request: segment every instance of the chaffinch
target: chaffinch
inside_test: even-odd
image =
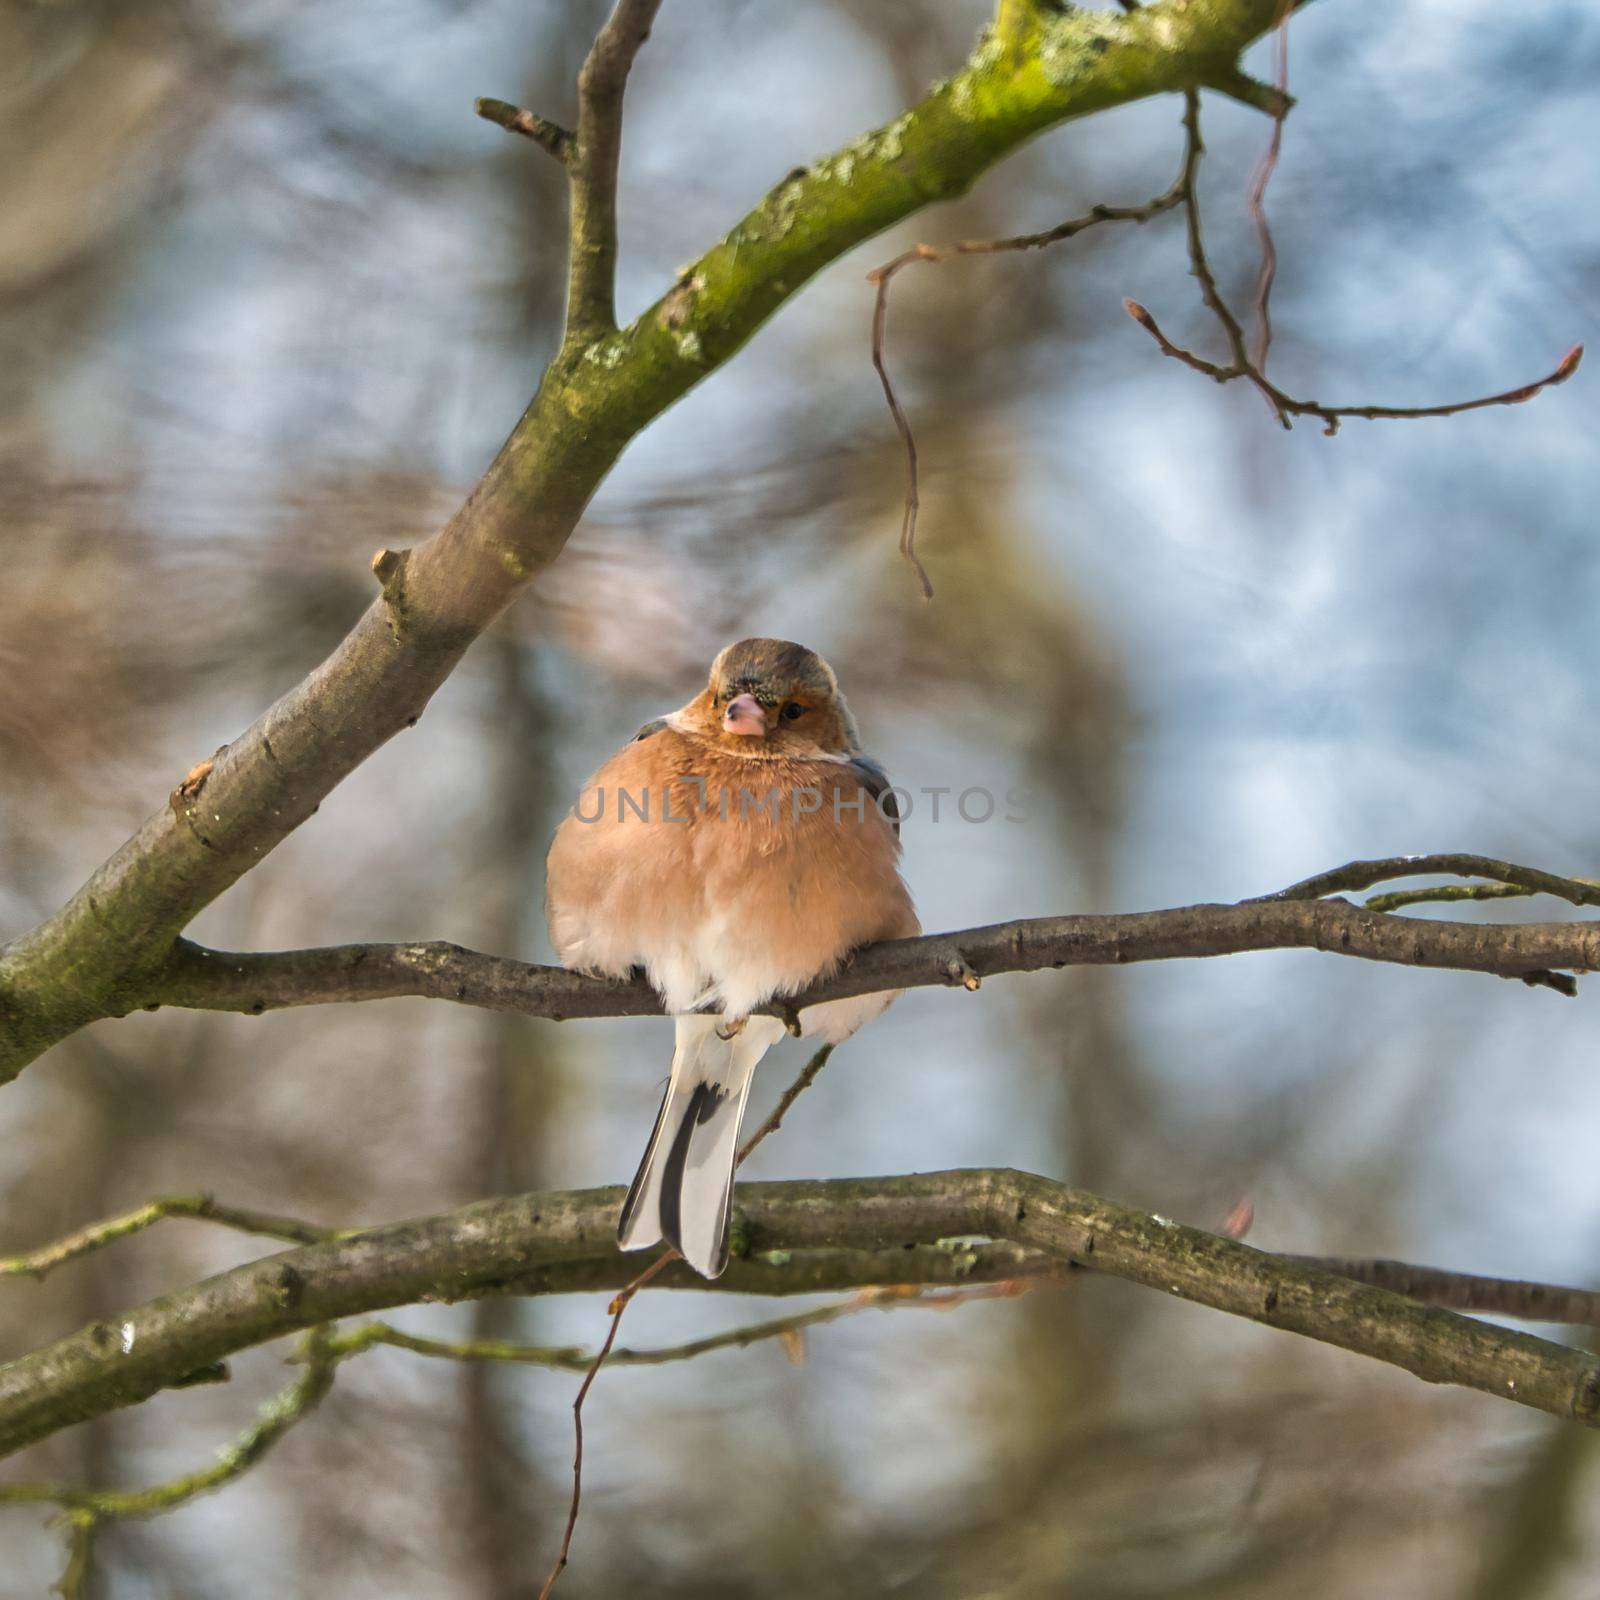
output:
[[[675,1018],[676,1039],[670,1079],[646,1152],[621,1211],[617,1240],[625,1251],[668,1240],[702,1276],[715,1277],[726,1267],[734,1168],[740,1126],[753,1070],[785,1026],[752,1011],[834,972],[851,950],[870,941],[916,935],[921,929],[899,867],[898,815],[884,770],[862,754],[855,724],[829,665],[811,650],[787,641],[753,638],[729,645],[713,661],[706,688],[683,708],[647,725],[595,773],[556,834],[548,857],[546,908],[551,939],[560,960],[570,968],[615,977],[641,967]],[[802,1032],[838,1043],[888,1007],[892,992],[822,1003],[800,1013]]]

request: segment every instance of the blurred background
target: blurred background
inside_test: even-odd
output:
[[[1031,790],[1026,823],[910,820],[906,867],[930,930],[1072,909],[1134,909],[1259,894],[1357,855],[1470,849],[1580,875],[1600,872],[1600,788],[1589,752],[1598,606],[1593,373],[1520,409],[1284,435],[1244,384],[1221,390],[1162,357],[1119,307],[1132,294],[1180,341],[1221,353],[1188,276],[1178,215],[1028,254],[913,268],[895,285],[888,355],[922,446],[927,604],[895,549],[905,464],[869,360],[870,268],[912,242],[1043,228],[1096,202],[1142,202],[1177,172],[1180,105],[1162,99],[1054,132],[946,206],[847,257],[628,452],[559,562],[400,738],[195,926],[197,937],[238,948],[434,937],[543,960],[542,853],[584,775],[644,719],[687,700],[719,645],[748,632],[801,638],[834,660],[875,752],[901,784]],[[473,118],[474,95],[500,95],[570,122],[575,71],[603,10],[554,0],[12,1],[0,28],[0,938],[54,909],[199,760],[321,659],[371,595],[370,554],[426,537],[485,467],[553,351],[563,283],[564,188],[541,151]],[[588,1472],[567,1596],[1583,1597],[1600,1589],[1600,1453],[1591,1434],[1108,1280],[937,1315],[866,1313],[815,1333],[799,1366],[772,1344],[600,1379],[588,1409]],[[979,995],[918,990],[840,1054],[750,1166],[761,1177],[1014,1164],[1212,1227],[1247,1196],[1257,1244],[1590,1283],[1600,1275],[1596,996],[1288,954],[992,980]],[[1293,116],[1268,204],[1280,252],[1273,373],[1293,392],[1331,402],[1439,403],[1532,380],[1600,328],[1600,170],[1593,160],[1600,19],[1587,5],[1329,1],[1292,23]],[[0,1249],[18,1249],[173,1189],[349,1226],[441,1210],[492,1192],[625,1181],[646,1139],[671,1045],[662,1022],[550,1024],[399,1001],[251,1018],[164,1013],[99,1026],[57,1048],[2,1096]],[[330,1400],[239,1484],[166,1517],[105,1532],[97,1592],[106,1596],[532,1596],[555,1550],[570,1488],[572,1375],[456,1366],[385,1349],[343,1368]],[[619,305],[631,317],[781,176],[894,114],[962,60],[987,11],[973,0],[814,4],[668,3],[629,88]],[[238,1357],[233,1378],[68,1431],[6,1471],[133,1487],[206,1462],[287,1375],[280,1346]],[[0,1282],[0,1355],[262,1252],[257,1242],[177,1222],[36,1282]],[[1212,261],[1242,310],[1258,264],[1244,193],[1269,123],[1210,96],[1203,181]],[[411,1330],[594,1343],[606,1319],[603,1296],[402,1311]],[[771,1312],[733,1297],[645,1295],[628,1314],[626,1344],[665,1343]],[[41,1507],[4,1507],[0,1596],[42,1594],[62,1561]],[[760,1074],[758,1116],[799,1066],[792,1042]]]

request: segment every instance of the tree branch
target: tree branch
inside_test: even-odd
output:
[[[1263,901],[1306,900],[1339,893],[1363,891],[1380,883],[1425,876],[1485,877],[1501,883],[1521,885],[1525,894],[1547,894],[1576,905],[1600,906],[1600,884],[1480,855],[1454,852],[1356,860],[1305,879],[1259,899]]]
[[[866,946],[838,974],[764,1010],[787,1020],[812,1003],[926,985],[973,989],[987,977],[1069,967],[1208,957],[1277,949],[1309,949],[1374,961],[1528,980],[1555,970],[1600,971],[1600,923],[1588,921],[1488,925],[1392,916],[1345,902],[1304,897],[1296,889],[1235,905],[1206,904],[1150,912],[1070,915],[1029,919]],[[141,1003],[254,1014],[291,1006],[418,996],[557,1020],[660,1014],[660,997],[642,977],[616,981],[473,951],[445,942],[355,945],[266,953],[218,952],[181,940],[167,969],[142,992]],[[1600,897],[1594,887],[1529,871],[1524,891]],[[1356,868],[1382,864],[1358,863],[1340,871],[1361,877]]]
[[[1277,120],[1284,118],[1294,107],[1296,99],[1281,87],[1253,78],[1236,67],[1230,67],[1219,71],[1205,82],[1203,86],[1232,98]]]
[[[741,1167],[758,1146],[781,1126],[783,1119],[802,1093],[807,1090],[826,1064],[836,1046],[827,1043],[816,1051],[793,1082],[786,1088],[770,1114],[737,1152],[735,1166]]]
[[[1274,31],[1276,89],[1281,105],[1271,114],[1273,126],[1268,144],[1252,178],[1248,195],[1248,206],[1255,225],[1261,254],[1255,297],[1257,336],[1253,354],[1254,365],[1264,372],[1272,340],[1270,301],[1277,270],[1277,251],[1264,205],[1266,191],[1280,158],[1288,100],[1288,34],[1289,0],[1280,0],[1279,15]]]
[[[1506,1279],[1429,1267],[1395,1260],[1340,1257],[1293,1256],[1285,1258],[1391,1291],[1424,1303],[1473,1313],[1549,1323],[1600,1328],[1600,1292],[1533,1281]]]
[[[354,1351],[331,1343],[326,1330],[318,1327],[306,1333],[296,1357],[306,1371],[262,1405],[253,1423],[219,1452],[209,1465],[143,1490],[86,1489],[60,1483],[28,1482],[0,1485],[0,1502],[46,1501],[97,1521],[149,1517],[172,1509],[233,1480],[261,1459],[294,1425],[315,1409],[330,1389],[336,1364]]]
[[[1319,401],[1295,399],[1265,377],[1247,356],[1222,367],[1170,341],[1146,307],[1128,299],[1124,309],[1151,335],[1162,352],[1221,384],[1246,377],[1263,395],[1285,429],[1291,428],[1293,417],[1310,417],[1323,422],[1325,435],[1337,434],[1342,419],[1400,420],[1450,417],[1477,409],[1526,403],[1544,390],[1565,383],[1579,368],[1584,351],[1582,343],[1570,347],[1550,373],[1532,382],[1470,400],[1420,406],[1401,407],[1373,404],[1327,405]],[[1217,312],[1231,338],[1238,322],[1228,313]],[[1219,297],[1210,305],[1214,311],[1226,304]]]
[[[649,32],[662,0],[619,0],[582,65],[579,77],[579,123],[567,163],[570,181],[569,281],[565,347],[573,351],[616,331],[614,295],[617,249],[616,195],[622,132],[622,106],[629,71]]]
[[[1015,1296],[1030,1288],[1063,1282],[1060,1272],[1039,1270],[1018,1277],[953,1289],[928,1290],[919,1285],[891,1285],[862,1288],[844,1300],[785,1316],[748,1324],[671,1346],[640,1349],[617,1347],[607,1353],[605,1367],[649,1367],[670,1364],[725,1350],[740,1349],[775,1339],[786,1342],[814,1327],[823,1326],[868,1309],[889,1310],[913,1308],[946,1310],[980,1299]],[[574,1373],[587,1373],[595,1364],[596,1353],[580,1346],[532,1346],[497,1340],[444,1340],[413,1335],[378,1320],[332,1336],[329,1348],[341,1359],[381,1345],[437,1359],[529,1365]]]
[[[32,1276],[40,1279],[57,1266],[107,1246],[169,1218],[188,1218],[207,1221],[236,1231],[308,1244],[337,1236],[336,1230],[318,1227],[292,1218],[221,1205],[208,1195],[162,1196],[131,1212],[93,1224],[39,1248],[0,1259],[0,1276]]]
[[[736,1194],[735,1259],[715,1287],[770,1295],[889,1283],[977,1281],[979,1271],[1002,1279],[1073,1264],[1397,1365],[1427,1381],[1459,1384],[1592,1425],[1600,1424],[1600,1362],[1587,1353],[1465,1317],[1042,1179],[1013,1171],[959,1171],[890,1178],[742,1185]],[[466,1298],[494,1292],[549,1293],[626,1277],[634,1268],[615,1253],[612,1236],[620,1188],[527,1195],[486,1201],[442,1216],[371,1229],[250,1263],[97,1324],[0,1367],[0,1453],[9,1453],[68,1425],[139,1401],[238,1350],[335,1319],[416,1301]],[[709,1286],[674,1262],[657,1280],[664,1285]],[[983,1239],[1010,1247],[998,1262],[992,1249]]]
[[[483,479],[445,530],[409,552],[389,583],[333,654],[170,798],[59,912],[0,951],[0,1077],[7,1077],[83,1024],[145,1004],[142,994],[190,920],[311,816],[328,793],[385,741],[413,724],[474,639],[562,549],[595,489],[634,435],[739,350],[761,324],[823,267],[869,237],[929,204],[954,197],[1016,147],[1052,125],[1214,77],[1274,21],[1275,0],[1164,0],[1125,17],[1083,9],[1041,16],[1021,59],[983,39],[966,65],[902,116],[783,181],[628,328],[562,351]],[[588,243],[604,247],[605,232],[589,228]]]
[[[1276,262],[1259,202],[1275,162],[1282,123],[1280,115],[1270,155],[1258,170],[1251,194],[1251,207],[1262,238],[1265,255],[1257,292],[1262,328],[1259,355],[1251,357],[1241,324],[1220,292],[1204,246],[1197,179],[1199,162],[1205,150],[1199,127],[1199,95],[1192,87],[1185,94],[1186,161],[1184,204],[1191,272],[1200,286],[1203,301],[1221,327],[1232,359],[1225,366],[1208,360],[1170,341],[1147,308],[1132,299],[1123,301],[1128,314],[1150,334],[1162,353],[1222,384],[1243,378],[1257,389],[1283,428],[1290,429],[1296,417],[1311,417],[1323,422],[1325,435],[1335,435],[1343,419],[1394,420],[1449,417],[1480,408],[1524,403],[1548,388],[1564,383],[1577,369],[1584,353],[1582,344],[1572,346],[1547,376],[1485,397],[1430,406],[1398,407],[1372,404],[1336,406],[1291,397],[1265,375],[1264,364],[1270,341],[1270,323],[1266,306]],[[1292,7],[1279,2],[1277,21],[1280,25],[1280,48],[1284,49],[1282,27]]]
[[[570,162],[575,142],[574,136],[570,131],[527,110],[497,99],[477,98],[474,106],[477,115],[501,127],[529,138],[565,166]]]
[[[298,1359],[304,1363],[306,1371],[262,1405],[254,1421],[206,1466],[142,1490],[86,1489],[58,1482],[0,1483],[0,1503],[41,1502],[61,1506],[69,1532],[67,1565],[54,1590],[65,1600],[90,1594],[95,1536],[105,1522],[145,1518],[172,1511],[205,1493],[224,1487],[260,1461],[293,1427],[312,1413],[331,1390],[336,1366],[350,1352],[330,1348],[326,1329],[316,1328],[305,1334]]]
[[[934,595],[931,581],[916,551],[916,529],[920,504],[918,453],[914,434],[887,368],[886,343],[890,291],[895,276],[912,263],[940,264],[954,257],[1040,249],[1065,241],[1090,228],[1109,222],[1143,223],[1183,202],[1192,178],[1192,156],[1186,155],[1178,176],[1168,189],[1141,205],[1123,206],[1096,205],[1088,212],[1039,232],[998,238],[959,240],[940,246],[918,243],[866,275],[876,288],[871,329],[871,359],[907,458],[907,481],[899,550],[914,569],[925,599]]]
[[[437,1359],[517,1364],[593,1374],[599,1357],[580,1347],[531,1346],[496,1340],[444,1340],[413,1335],[377,1320],[335,1335],[325,1324],[313,1327],[289,1361],[304,1365],[306,1372],[260,1407],[255,1420],[208,1465],[143,1490],[89,1489],[55,1481],[0,1484],[0,1503],[50,1503],[62,1508],[68,1531],[68,1563],[57,1590],[65,1599],[86,1593],[96,1534],[104,1522],[160,1515],[231,1482],[260,1461],[287,1432],[313,1412],[330,1391],[337,1366],[372,1349],[386,1346]],[[613,1366],[654,1367],[773,1340],[781,1341],[790,1359],[799,1359],[805,1332],[869,1309],[952,1309],[980,1299],[1015,1296],[1041,1284],[1062,1282],[1060,1275],[1032,1274],[943,1290],[898,1286],[864,1288],[842,1301],[666,1347],[607,1350],[606,1361]]]

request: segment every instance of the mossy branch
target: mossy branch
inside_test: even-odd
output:
[[[186,1218],[206,1221],[241,1232],[306,1244],[337,1237],[336,1230],[317,1227],[297,1219],[219,1204],[209,1194],[161,1196],[132,1211],[94,1224],[34,1250],[0,1258],[0,1276],[28,1276],[40,1278],[62,1264],[108,1246],[167,1219]]]
[[[1600,1421],[1600,1364],[1591,1354],[1459,1315],[1297,1259],[1281,1257],[1028,1174],[986,1169],[883,1178],[740,1185],[736,1201],[736,1256],[725,1276],[710,1285],[674,1262],[655,1280],[660,1286],[780,1295],[897,1284],[961,1284],[1084,1267],[1396,1365],[1427,1381],[1459,1384],[1592,1425]],[[613,1232],[620,1188],[526,1195],[485,1201],[445,1215],[364,1230],[253,1262],[91,1326],[0,1368],[0,1453],[9,1453],[74,1423],[141,1401],[242,1349],[341,1318],[414,1302],[616,1286],[631,1279],[638,1265],[614,1251]],[[1543,1287],[1542,1307],[1573,1292]]]
[[[326,1328],[313,1328],[302,1338],[299,1356],[305,1371],[261,1406],[253,1422],[204,1466],[142,1490],[88,1489],[57,1482],[24,1482],[0,1485],[0,1503],[44,1503],[59,1506],[68,1531],[68,1560],[55,1590],[65,1600],[89,1594],[95,1537],[107,1522],[148,1518],[169,1512],[206,1493],[225,1487],[259,1462],[292,1428],[312,1413],[331,1389],[337,1364],[347,1353],[331,1348]]]

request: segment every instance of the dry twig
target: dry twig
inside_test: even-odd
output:
[[[583,1407],[590,1390],[613,1347],[627,1306],[635,1295],[679,1254],[669,1246],[615,1296],[609,1308],[610,1324],[604,1341],[589,1365],[573,1403],[575,1447],[571,1498],[558,1555],[539,1592],[539,1600],[547,1600],[568,1564],[570,1549],[580,1511],[583,1463]]]
[[[1220,292],[1204,246],[1197,183],[1198,168],[1205,148],[1199,128],[1199,89],[1184,91],[1184,154],[1179,176],[1167,190],[1142,205],[1119,207],[1097,205],[1085,214],[1038,233],[933,245],[920,242],[867,274],[876,288],[871,329],[871,358],[907,459],[899,550],[914,568],[924,596],[932,598],[932,583],[916,550],[915,538],[920,506],[920,465],[915,435],[888,371],[885,353],[890,286],[898,273],[915,262],[939,264],[954,257],[1044,248],[1106,221],[1141,222],[1183,205],[1191,272],[1199,284],[1204,303],[1221,325],[1232,359],[1225,365],[1210,361],[1170,341],[1147,308],[1132,299],[1123,301],[1126,311],[1150,333],[1163,353],[1223,384],[1243,377],[1257,388],[1284,429],[1291,428],[1295,417],[1316,417],[1331,437],[1344,419],[1393,420],[1451,416],[1484,407],[1522,403],[1570,377],[1580,363],[1584,347],[1575,344],[1548,376],[1528,384],[1476,399],[1433,406],[1331,405],[1290,396],[1266,377],[1265,366],[1272,339],[1270,300],[1278,258],[1264,208],[1264,197],[1281,152],[1285,117],[1292,103],[1287,91],[1288,21],[1295,0],[1280,0],[1276,23],[1276,86],[1259,85],[1235,71],[1221,75],[1212,86],[1245,99],[1272,117],[1273,134],[1248,190],[1248,203],[1263,253],[1254,296],[1257,335],[1252,355],[1243,328]]]
[[[1167,190],[1142,205],[1116,207],[1097,204],[1088,212],[1040,232],[998,238],[961,240],[938,246],[919,243],[870,272],[866,280],[876,286],[871,335],[871,358],[906,453],[907,477],[899,549],[915,570],[925,598],[933,597],[932,583],[915,549],[915,537],[920,503],[918,452],[914,434],[889,374],[885,354],[890,286],[898,273],[915,262],[942,263],[954,257],[1040,249],[1065,240],[1102,223],[1128,221],[1141,224],[1183,202],[1188,172],[1184,171]]]
[[[1323,422],[1325,435],[1335,435],[1343,419],[1402,420],[1452,416],[1480,408],[1525,403],[1545,389],[1565,382],[1577,369],[1583,354],[1582,344],[1571,347],[1549,375],[1528,384],[1479,398],[1431,406],[1403,407],[1368,405],[1330,406],[1315,400],[1296,399],[1273,383],[1248,351],[1244,330],[1221,293],[1204,247],[1197,181],[1199,163],[1205,148],[1200,132],[1198,91],[1185,92],[1186,161],[1183,199],[1191,273],[1200,285],[1202,299],[1221,327],[1232,359],[1226,364],[1215,363],[1171,341],[1145,306],[1130,299],[1123,302],[1128,314],[1149,332],[1163,353],[1222,384],[1244,378],[1258,390],[1281,425],[1290,430],[1296,417],[1311,417]],[[1266,305],[1258,287],[1259,308],[1265,317]],[[1261,348],[1264,356],[1267,336],[1264,325]],[[1262,285],[1270,290],[1270,273]]]
[[[835,1047],[831,1045],[824,1045],[816,1051],[797,1077],[784,1092],[771,1113],[737,1153],[736,1165],[741,1166],[764,1140],[781,1126],[782,1120],[799,1096],[810,1086],[827,1062]]]
[[[541,1589],[538,1600],[547,1600],[568,1564],[570,1548],[579,1514],[582,1487],[583,1437],[582,1411],[589,1391],[613,1349],[626,1308],[636,1294],[680,1254],[670,1246],[616,1295],[609,1308],[611,1321],[605,1338],[588,1367],[573,1404],[575,1445],[572,1492],[559,1554]],[[734,1168],[741,1166],[753,1150],[781,1124],[782,1117],[822,1070],[834,1047],[825,1045],[817,1051],[782,1097],[769,1117],[736,1155]]]
[[[1265,193],[1279,160],[1288,105],[1288,22],[1294,0],[1280,0],[1274,35],[1276,87],[1280,98],[1278,108],[1270,114],[1273,126],[1268,146],[1253,177],[1249,192],[1249,208],[1256,228],[1261,250],[1261,260],[1256,289],[1256,312],[1257,338],[1253,361],[1264,372],[1272,338],[1270,298],[1276,275],[1277,259],[1276,249],[1264,208]]]

